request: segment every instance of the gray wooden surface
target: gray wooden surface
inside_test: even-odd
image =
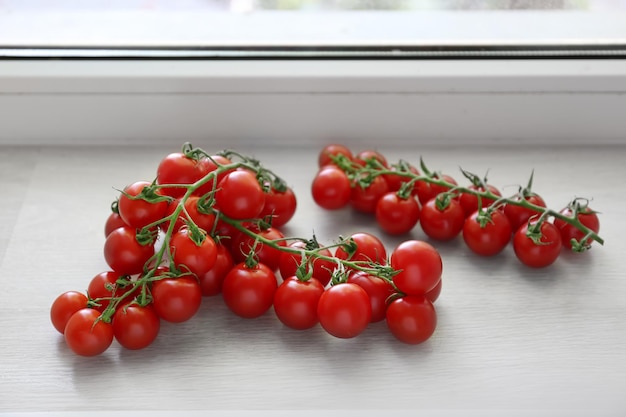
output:
[[[81,359],[70,352],[49,321],[49,307],[56,295],[68,290],[84,290],[92,277],[107,268],[102,255],[104,221],[117,189],[138,179],[152,179],[160,158],[180,148],[180,144],[149,149],[130,147],[0,147],[0,414],[21,411],[36,412],[247,409],[413,409],[500,410],[502,416],[522,410],[535,410],[531,415],[556,415],[556,410],[593,410],[593,415],[626,415],[626,278],[623,273],[626,235],[624,187],[626,147],[463,148],[396,148],[381,142],[380,150],[391,160],[402,158],[417,163],[421,154],[431,167],[459,177],[458,166],[483,175],[488,169],[491,182],[511,193],[535,170],[535,190],[543,196],[550,207],[559,208],[574,196],[590,197],[601,216],[601,233],[607,243],[579,256],[565,254],[549,269],[531,270],[520,265],[510,248],[496,258],[482,259],[471,254],[460,239],[444,244],[435,243],[444,258],[444,290],[436,305],[440,324],[432,338],[420,346],[408,346],[395,341],[382,323],[374,324],[356,339],[342,340],[329,336],[319,327],[303,332],[286,329],[271,312],[255,320],[240,319],[229,312],[219,297],[206,298],[198,315],[185,324],[164,324],[156,343],[142,351],[126,351],[114,344],[103,356]],[[314,231],[321,243],[358,231],[379,233],[372,219],[346,210],[331,213],[314,206],[308,189],[316,168],[318,145],[274,148],[245,146],[240,152],[254,155],[285,178],[298,195],[298,212],[286,231],[287,235],[308,236]],[[419,225],[411,235],[383,239],[389,249],[407,238],[425,239]],[[224,148],[224,144],[196,143],[210,152]]]

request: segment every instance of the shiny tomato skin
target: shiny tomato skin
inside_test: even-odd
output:
[[[72,315],[65,326],[64,336],[67,344],[73,352],[81,356],[96,356],[106,351],[113,341],[114,335],[112,325],[101,320],[95,321],[100,317],[101,313],[96,310],[89,308],[83,308]]]
[[[542,222],[540,229],[542,236],[540,240],[541,244],[536,244],[526,234],[530,225],[534,225],[537,220],[530,220],[529,223],[522,225],[515,233],[513,239],[513,245],[514,251],[518,259],[524,264],[533,268],[541,268],[546,267],[554,263],[561,252],[562,246],[562,240],[560,232],[554,224],[547,222]]]
[[[431,245],[426,242],[415,240],[410,240],[401,243],[394,249],[390,257],[390,265],[395,271],[399,271],[392,279],[398,290],[407,295],[424,295],[433,289],[441,279],[443,269],[443,265],[441,257],[438,251]]]
[[[255,175],[251,172],[246,170],[236,170],[229,173],[219,182],[217,191],[215,194],[216,203],[220,211],[224,213],[227,217],[240,220],[257,218],[261,212],[265,203],[265,194]]]
[[[348,283],[353,283],[358,285],[366,291],[370,299],[371,311],[371,321],[372,323],[381,321],[385,319],[388,298],[393,295],[395,291],[391,283],[380,277],[374,276],[362,271],[361,271],[351,273],[347,280]]]
[[[183,228],[173,234],[170,240],[170,249],[174,264],[184,271],[189,271],[199,277],[209,271],[215,263],[217,258],[217,251],[216,244],[210,236],[204,234],[204,238],[200,245],[196,244],[192,239],[190,229]]]
[[[174,323],[179,323],[184,322],[190,319],[196,314],[200,307],[202,299],[202,294],[200,286],[197,279],[191,276],[184,276],[176,278],[166,278],[154,281],[151,292],[153,299],[153,304],[155,311],[160,318],[166,321]]]
[[[289,186],[284,192],[280,192],[272,188],[265,195],[265,203],[259,217],[263,218],[267,216],[271,218],[271,225],[274,227],[279,228],[287,224],[294,215],[297,208],[297,200],[295,194],[291,188]]]
[[[424,296],[414,296],[411,295],[399,298],[390,303],[387,309],[386,320],[387,325],[392,335],[402,342],[408,344],[419,344],[424,342],[430,338],[436,329],[437,321],[436,311],[432,303]]]
[[[388,163],[384,155],[378,151],[374,150],[365,150],[358,152],[355,156],[353,160],[358,164],[364,166],[371,160],[373,159],[379,162],[382,166],[386,168],[388,167]]]
[[[339,168],[332,166],[325,166],[317,173],[312,182],[311,189],[313,199],[317,205],[327,210],[336,210],[344,207],[349,204],[351,196],[351,183],[347,175]]]
[[[331,286],[320,297],[317,309],[318,318],[321,325],[329,334],[338,338],[352,338],[357,336],[362,333],[371,321],[372,310],[368,294],[363,288],[356,284],[347,282]]]
[[[112,324],[115,338],[121,346],[127,349],[136,350],[145,348],[151,344],[156,338],[160,329],[160,319],[152,306],[141,306],[134,304],[118,308],[113,317]]]
[[[473,213],[478,210],[478,204],[479,200],[478,196],[468,193],[461,193],[459,197],[459,201],[462,207],[466,217],[470,216]],[[481,204],[481,208],[487,208],[492,205],[495,201],[494,199],[486,198],[481,197],[480,202]],[[501,193],[494,185],[487,184],[487,189],[493,194],[501,198]],[[471,185],[467,188],[480,192],[485,192],[485,188],[481,186]]]
[[[105,223],[105,228],[104,230],[105,234],[105,238],[114,230],[120,227],[124,226],[128,226],[121,217],[118,213],[112,212],[108,217]]]
[[[528,222],[531,217],[538,216],[540,213],[534,210],[510,204],[506,204],[504,207],[504,212],[507,217],[508,218],[512,228],[512,233],[514,233],[524,224]],[[525,198],[528,202],[537,206],[546,208],[546,204],[542,197],[536,194],[533,194]]]
[[[585,233],[573,226],[558,218],[554,220],[554,225],[559,229],[562,239],[563,246],[569,249],[573,248],[570,240],[574,239],[579,242],[584,238]],[[586,208],[578,212],[577,219],[585,226],[597,234],[600,229],[600,223],[597,215],[593,210]],[[573,217],[573,211],[569,208],[564,208],[559,213],[568,217]],[[589,245],[594,241],[590,237],[584,244]]]
[[[421,205],[425,204],[430,200],[436,197],[440,194],[450,190],[451,187],[434,184],[429,183],[425,181],[417,181],[413,190],[414,194],[418,196],[418,199]],[[450,175],[444,174],[440,177],[436,174],[434,178],[438,179],[440,178],[450,184],[454,186],[458,185],[456,180]]]
[[[273,304],[275,313],[279,320],[287,327],[298,330],[305,330],[313,327],[319,322],[317,314],[317,307],[321,296],[324,292],[324,287],[316,278],[311,278],[306,281],[300,281],[296,276],[292,276],[285,279],[278,287],[274,295]]]
[[[216,217],[214,213],[206,213],[200,212],[198,205],[200,197],[191,195],[187,198],[184,204],[185,211],[181,211],[175,223],[174,232],[179,230],[186,225],[184,220],[191,220],[201,229],[202,229],[208,233],[212,232]],[[169,205],[165,216],[173,214],[179,206],[181,199],[174,199]],[[170,221],[166,221],[160,224],[161,229],[165,232],[169,229]]]
[[[311,256],[306,260],[309,267],[312,265],[312,276],[318,280],[324,287],[330,282],[331,278],[337,264],[336,262]],[[286,252],[282,252],[279,261],[279,269],[281,277],[287,278],[295,275],[298,268],[302,261],[302,256],[298,254]],[[303,248],[306,246],[304,242],[300,241],[296,241],[289,244],[288,246],[292,248]],[[332,257],[330,250],[326,248],[321,248],[318,253],[323,256]]]
[[[324,147],[320,152],[318,156],[318,165],[320,168],[328,165],[335,164],[332,160],[331,156],[336,156],[341,154],[351,160],[354,158],[352,151],[346,146],[339,144],[329,144]]]
[[[387,183],[382,176],[376,176],[370,185],[365,188],[355,182],[351,188],[350,201],[351,207],[358,212],[369,214],[375,214],[377,203],[388,191],[388,187]]]
[[[93,307],[97,310],[103,312],[108,306],[111,300],[106,300],[106,298],[110,298],[115,296],[119,296],[122,292],[118,287],[116,282],[123,275],[113,271],[105,271],[94,276],[88,284],[87,293],[90,299],[94,300],[95,299],[103,298],[104,300],[98,302],[101,306]],[[108,286],[112,289],[107,289]]]
[[[190,185],[201,179],[208,171],[207,163],[205,159],[196,159],[188,157],[182,153],[171,153],[161,160],[157,169],[157,176],[156,181],[158,185],[173,184]],[[182,197],[188,189],[181,187],[165,187],[161,189],[164,194],[176,198]]]
[[[350,238],[353,239],[357,246],[357,249],[351,257],[342,246],[336,248],[335,255],[338,259],[362,262],[373,262],[381,264],[386,264],[386,249],[382,241],[372,234],[365,232],[359,232],[351,235]]]
[[[155,253],[153,244],[142,245],[137,241],[135,229],[125,226],[112,231],[106,239],[104,246],[104,256],[107,263],[114,271],[122,275],[134,275],[142,272],[145,264]]]
[[[52,303],[50,313],[50,318],[54,328],[63,335],[68,321],[73,314],[82,309],[87,307],[88,299],[85,294],[75,291],[67,291],[58,296]]]
[[[502,211],[498,209],[491,213],[491,221],[487,223],[482,228],[478,219],[479,212],[477,210],[465,220],[463,228],[463,240],[471,251],[482,256],[493,256],[501,252],[507,246],[511,239],[512,229],[509,220]]]
[[[425,294],[425,296],[431,303],[435,303],[435,302],[439,297],[442,291],[442,279],[440,279],[434,288],[429,291]]]
[[[422,229],[426,235],[435,240],[444,241],[452,240],[461,233],[465,220],[465,216],[462,208],[459,202],[454,199],[450,200],[448,205],[441,211],[437,206],[435,197],[424,204],[420,213],[420,222]]]
[[[253,250],[259,262],[269,267],[272,271],[276,271],[278,268],[282,252],[278,249],[272,247],[264,243],[256,242],[256,239],[244,233],[240,233],[233,241],[232,252],[233,259],[235,263],[244,262],[249,253]],[[277,228],[271,227],[264,230],[259,230],[258,227],[252,226],[248,228],[258,235],[266,239],[273,241],[277,245],[282,247],[286,246],[286,241],[281,239],[285,237]]]
[[[375,211],[375,216],[377,223],[382,230],[388,234],[397,235],[410,232],[418,222],[420,217],[420,208],[415,197],[411,196],[407,198],[401,198],[394,192],[388,192],[379,199]]]
[[[212,155],[211,158],[203,158],[202,163],[203,174],[202,178],[212,172],[218,170],[222,166],[226,166],[232,164],[231,160],[221,155]],[[193,192],[193,195],[201,197],[208,193],[214,191],[218,183],[229,173],[233,170],[225,170],[216,176],[217,177],[212,178]]]
[[[204,296],[212,296],[221,293],[222,286],[224,278],[234,265],[234,262],[231,254],[228,248],[222,244],[218,243],[216,247],[217,251],[217,256],[216,261],[212,268],[204,274],[199,277],[199,281],[203,297]]]
[[[278,286],[274,272],[264,264],[260,263],[253,267],[247,267],[243,262],[235,265],[225,277],[222,288],[222,292],[223,298],[228,308],[237,315],[243,318],[255,318],[264,314],[272,305],[275,293]]]
[[[386,174],[382,176],[388,184],[389,191],[399,191],[403,184],[408,182],[412,179],[410,177],[397,174]],[[420,174],[418,169],[411,165],[408,165],[409,172],[418,177]],[[390,171],[398,171],[398,167],[394,165],[390,167]]]
[[[154,203],[141,199],[132,199],[127,196],[136,196],[140,194],[144,188],[151,186],[151,183],[147,181],[138,181],[125,187],[119,198],[118,205],[119,214],[124,222],[128,225],[133,228],[139,229],[147,225],[155,222],[163,218],[168,208],[168,201],[162,201]],[[157,190],[156,194],[162,194],[161,190]]]

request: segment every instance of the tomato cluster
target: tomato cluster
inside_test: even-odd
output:
[[[438,252],[428,243],[413,240],[402,243],[387,256],[386,248],[376,236],[366,233],[356,233],[326,247],[311,239],[285,237],[281,229],[294,215],[297,205],[295,193],[278,177],[255,160],[230,151],[212,155],[186,144],[182,151],[168,155],[159,162],[154,181],[136,181],[125,187],[120,193],[105,224],[104,258],[110,269],[94,276],[87,286],[87,292],[67,291],[52,302],[50,316],[54,328],[63,335],[69,348],[78,355],[93,356],[102,353],[115,341],[126,349],[143,349],[158,337],[162,321],[181,323],[194,317],[204,299],[220,295],[228,309],[242,318],[253,319],[273,310],[278,320],[288,327],[301,330],[320,325],[328,333],[339,338],[356,337],[371,323],[385,320],[392,334],[405,343],[420,343],[432,336],[436,326],[434,303],[441,291],[442,262]]]
[[[332,210],[350,207],[356,211],[373,215],[379,227],[388,234],[399,235],[409,233],[419,224],[424,234],[431,239],[438,241],[452,240],[461,235],[468,248],[480,256],[492,256],[498,254],[511,242],[517,257],[523,264],[536,268],[549,266],[557,259],[563,246],[578,252],[588,249],[593,240],[600,242],[598,217],[584,199],[575,199],[559,212],[547,208],[544,200],[531,190],[532,178],[528,185],[511,197],[504,197],[498,188],[473,174],[462,170],[463,175],[470,180],[470,186],[460,186],[452,176],[430,171],[423,162],[419,165],[423,173],[414,166],[404,161],[391,165],[380,151],[367,150],[354,154],[350,148],[339,144],[333,144],[322,148],[318,158],[319,169],[312,182],[311,190],[314,201],[323,208]]]

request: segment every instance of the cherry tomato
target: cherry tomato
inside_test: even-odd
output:
[[[278,228],[285,225],[294,215],[297,207],[297,202],[296,197],[292,189],[288,187],[284,192],[280,192],[272,188],[265,195],[265,203],[259,217],[263,218],[267,216],[271,216],[271,225]]]
[[[198,244],[192,240],[191,232],[188,228],[183,228],[173,234],[170,240],[170,250],[172,254],[172,259],[175,265],[182,267],[183,270],[187,270],[199,277],[209,271],[215,263],[217,258],[217,251],[216,244],[212,238],[202,231],[199,232],[204,236],[202,243]]]
[[[251,251],[254,251],[256,257],[259,262],[269,267],[273,271],[277,271],[282,253],[280,250],[256,241],[256,239],[244,233],[240,233],[234,240],[232,248],[232,253],[235,263],[243,262]],[[255,225],[248,228],[253,231],[258,235],[266,239],[273,241],[277,245],[282,247],[286,246],[286,241],[281,239],[285,237],[278,229],[271,227],[264,230],[260,230]]]
[[[386,319],[387,325],[392,335],[402,342],[409,344],[419,344],[429,339],[435,331],[437,322],[436,311],[433,305],[425,296],[409,295],[395,300],[388,305]]]
[[[186,321],[193,317],[200,308],[202,297],[201,289],[197,279],[191,276],[183,276],[175,278],[166,278],[154,281],[151,292],[153,299],[154,308],[159,317],[169,322],[178,323]]]
[[[190,185],[201,179],[208,171],[207,160],[203,158],[199,159],[191,158],[182,153],[173,153],[166,156],[158,165],[156,183],[162,185],[177,184]],[[182,197],[188,189],[181,187],[165,187],[160,189],[166,195],[177,198]]]
[[[414,240],[410,240],[401,243],[392,252],[390,259],[390,264],[393,269],[400,272],[393,276],[393,281],[398,290],[409,295],[424,295],[433,289],[441,279],[443,266],[441,257],[438,251],[432,246],[426,242]]]
[[[105,223],[105,237],[109,237],[107,236],[114,230],[118,228],[123,226],[127,226],[127,225],[118,213],[112,212],[108,217]]]
[[[351,257],[342,246],[338,247],[335,253],[336,257],[342,260],[346,260],[364,262],[373,262],[381,264],[386,264],[386,250],[382,241],[372,234],[364,232],[360,232],[351,235],[350,237],[357,245],[356,250]]]
[[[585,237],[585,233],[573,226],[560,219],[554,219],[554,225],[559,229],[562,239],[562,243],[566,248],[571,249],[572,245],[571,241],[573,239],[579,242]],[[597,234],[599,232],[600,226],[599,219],[596,213],[587,207],[577,213],[577,219],[585,226]],[[573,212],[571,208],[565,208],[560,211],[560,213],[568,217],[573,217]],[[585,245],[589,245],[594,241],[590,237],[585,243]]]
[[[101,312],[90,308],[83,308],[72,315],[66,325],[64,334],[66,343],[74,353],[83,356],[95,356],[104,352],[111,345],[114,335],[112,325],[99,319]]]
[[[390,191],[397,191],[401,188],[404,183],[409,182],[412,178],[396,174],[385,174],[383,176],[388,185]],[[408,172],[410,172],[417,176],[421,175],[420,174],[418,169],[411,165],[408,165]],[[395,165],[390,167],[390,170],[398,172],[399,168]]]
[[[75,291],[67,291],[56,298],[52,304],[50,312],[50,318],[54,328],[63,335],[67,322],[73,314],[82,309],[87,307],[88,298],[85,294]]]
[[[231,270],[234,265],[234,262],[229,249],[222,244],[217,244],[216,248],[217,250],[217,256],[216,261],[212,268],[203,275],[199,276],[199,280],[203,297],[204,296],[210,296],[219,294],[221,291],[223,281],[227,273]]]
[[[119,344],[125,348],[133,350],[143,349],[151,344],[156,338],[160,329],[160,321],[159,317],[152,306],[140,306],[135,304],[131,304],[120,308],[114,314],[112,323],[114,335]]]
[[[312,196],[316,204],[325,209],[332,210],[343,208],[350,202],[351,194],[351,183],[347,175],[341,169],[330,166],[325,166],[315,176],[311,186]]]
[[[235,219],[248,219],[257,218],[262,211],[265,201],[265,194],[262,188],[254,174],[245,170],[236,170],[228,174],[222,179],[218,185],[218,189],[214,196],[218,207],[226,216]]]
[[[539,212],[531,209],[509,204],[504,205],[504,212],[507,217],[508,218],[512,228],[512,232],[514,233],[533,216],[539,215]],[[524,198],[530,203],[540,207],[546,207],[545,201],[536,193]]]
[[[447,191],[452,187],[448,186],[443,186],[429,183],[425,181],[417,181],[414,188],[414,192],[418,197],[420,204],[424,205],[430,200]],[[444,174],[440,176],[436,175],[433,177],[436,179],[441,179],[450,184],[454,186],[458,185],[456,181],[453,177]]]
[[[215,240],[226,247],[232,254],[232,250],[234,242],[241,232],[236,228],[232,225],[222,220],[217,217],[217,221],[214,230],[213,236],[215,236]]]
[[[212,213],[202,213],[198,205],[200,201],[200,197],[192,195],[186,199],[184,206],[185,206],[185,211],[181,211],[175,223],[174,231],[177,231],[186,225],[184,220],[191,220],[200,228],[209,233],[213,230],[213,227],[217,217]],[[169,204],[168,209],[164,216],[168,216],[174,213],[178,207],[181,199],[175,199]],[[161,228],[165,233],[169,227],[170,223],[168,220],[160,224]]]
[[[102,272],[94,276],[88,284],[87,293],[90,299],[94,300],[97,299],[104,299],[99,301],[100,307],[93,307],[102,313],[107,308],[110,303],[110,298],[112,297],[119,296],[124,290],[118,289],[117,280],[124,275],[122,275],[114,271],[105,271],[107,272]]]
[[[318,280],[324,287],[330,282],[333,272],[338,263],[330,260],[322,259],[313,256],[306,259],[309,267],[312,265],[312,276]],[[279,270],[282,277],[287,278],[295,275],[298,268],[302,262],[302,256],[298,254],[286,252],[282,252],[279,261]],[[290,248],[302,248],[307,247],[305,243],[301,241],[295,241],[288,245]],[[332,255],[329,249],[325,248],[321,248],[318,253],[323,256],[331,257]]]
[[[394,235],[404,234],[412,230],[414,226],[418,223],[420,216],[420,208],[415,197],[411,196],[404,198],[399,197],[396,192],[389,192],[380,198],[376,206],[375,214],[377,222],[381,229],[387,233]]]
[[[245,318],[255,318],[261,316],[272,306],[274,295],[278,286],[275,275],[272,270],[265,265],[260,263],[253,267],[248,267],[243,263],[239,263],[233,267],[224,280],[222,290],[223,298],[229,309],[239,316]]]
[[[435,287],[431,290],[426,293],[425,296],[431,303],[435,303],[435,302],[439,297],[441,293],[442,289],[442,279],[440,279]]]
[[[388,192],[388,185],[382,176],[378,176],[373,179],[370,185],[364,188],[356,182],[351,188],[350,203],[353,209],[363,213],[375,213],[378,201]]]
[[[377,161],[384,167],[388,167],[387,161],[383,154],[375,150],[365,150],[358,153],[354,158],[354,162],[362,166],[366,166],[367,162],[373,159]]]
[[[139,181],[124,187],[124,192],[120,195],[118,205],[119,214],[126,224],[133,228],[139,229],[147,225],[157,221],[163,218],[168,208],[168,201],[162,201],[154,203],[141,199],[132,199],[127,196],[138,196],[146,187],[150,187],[152,183],[145,181]],[[162,190],[156,190],[156,194],[162,194]]]
[[[318,318],[321,325],[329,334],[339,338],[352,338],[357,336],[362,333],[371,321],[372,310],[368,294],[363,288],[356,284],[347,282],[334,285],[325,291],[321,296],[318,303],[317,312]]]
[[[143,271],[144,265],[154,254],[154,244],[150,244],[142,245],[137,241],[135,229],[125,226],[117,229],[110,233],[105,242],[104,247],[104,256],[107,263],[114,271],[122,275],[132,275],[137,274]]]
[[[353,155],[351,150],[347,147],[343,145],[337,144],[329,144],[323,148],[318,157],[318,166],[321,167],[335,163],[331,160],[331,156],[336,156],[340,154],[345,156],[352,161]]]
[[[357,284],[367,292],[370,301],[371,309],[371,322],[378,322],[385,319],[387,304],[388,299],[395,291],[391,283],[379,277],[371,275],[362,271],[355,271],[348,277],[347,282]]]
[[[462,207],[466,217],[470,216],[473,213],[478,209],[478,204],[479,200],[478,196],[468,193],[460,193],[459,201]],[[482,198],[481,196],[480,200],[481,204],[481,208],[487,208],[493,204],[495,200],[488,198]],[[501,193],[495,186],[487,184],[487,189],[493,194],[501,198]],[[485,188],[481,186],[471,185],[467,188],[480,192],[485,192]]]
[[[543,221],[540,227],[541,236],[539,245],[526,235],[529,227],[536,224],[536,220],[530,220],[528,223],[520,227],[514,235],[513,242],[514,251],[518,259],[525,265],[535,268],[547,267],[556,261],[561,251],[562,243],[560,232],[554,224]]]
[[[296,276],[291,276],[284,280],[277,289],[274,295],[273,304],[275,313],[279,320],[285,325],[290,328],[298,330],[308,329],[314,326],[318,323],[317,308],[319,300],[324,291],[324,287],[316,278],[311,278],[306,281],[301,281]]]
[[[463,238],[467,246],[475,253],[482,256],[492,256],[501,252],[508,244],[511,238],[512,231],[510,223],[504,212],[498,209],[491,213],[491,220],[482,227],[478,219],[479,213],[477,210],[465,220],[463,228]]]
[[[426,235],[433,239],[443,241],[454,239],[462,231],[465,219],[463,210],[459,202],[455,199],[451,199],[446,207],[442,210],[437,207],[437,199],[433,198],[424,204],[421,210],[420,217],[420,221],[422,229]]]
[[[203,158],[203,168],[205,171],[201,178],[218,169],[222,166],[230,165],[233,161],[221,155],[212,155],[211,158]],[[207,193],[212,192],[224,177],[234,170],[225,170],[217,175],[216,178],[211,179],[194,191],[193,195],[201,197]]]

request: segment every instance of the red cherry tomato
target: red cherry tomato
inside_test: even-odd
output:
[[[238,170],[231,172],[222,179],[218,185],[218,189],[214,196],[218,207],[226,216],[235,219],[248,219],[257,218],[262,211],[265,201],[265,194],[262,188],[254,174],[245,170]]]
[[[122,275],[132,275],[137,274],[143,271],[144,265],[154,254],[154,244],[150,244],[142,245],[137,241],[135,229],[125,226],[117,229],[110,233],[105,242],[104,247],[104,256],[107,263],[114,271]]]
[[[103,299],[97,302],[101,305],[94,308],[101,312],[102,312],[107,308],[110,303],[110,298],[118,296],[124,293],[124,290],[118,286],[117,281],[123,275],[113,271],[105,271],[107,272],[102,272],[94,276],[88,284],[87,293],[90,299],[94,300],[97,299]]]
[[[87,307],[88,298],[85,294],[75,291],[68,291],[58,296],[52,304],[50,312],[50,318],[54,328],[63,335],[68,321],[73,314],[82,309]]]
[[[114,315],[112,325],[115,338],[121,346],[128,349],[135,350],[142,349],[150,345],[156,338],[160,329],[160,321],[159,317],[152,306],[140,306],[135,304],[131,304],[118,309]]]
[[[111,324],[99,319],[101,312],[90,308],[83,308],[72,315],[66,324],[64,334],[65,340],[70,349],[75,353],[82,356],[96,356],[106,351],[113,341],[114,334]]]
[[[459,201],[462,207],[466,217],[470,216],[473,213],[478,210],[479,197],[475,195],[468,193],[460,193]],[[493,199],[480,197],[481,208],[487,208],[492,205],[496,201]],[[487,189],[493,194],[501,198],[501,193],[495,186],[487,184]],[[485,188],[481,186],[471,185],[467,188],[480,192],[485,192]]]
[[[386,264],[386,250],[384,245],[380,239],[370,233],[360,232],[351,235],[350,237],[357,245],[356,251],[350,256],[348,252],[342,246],[338,247],[335,253],[336,257],[342,260],[346,260],[362,262],[373,262],[381,264]]]
[[[334,164],[331,158],[331,156],[343,155],[352,161],[353,157],[352,151],[347,147],[343,145],[337,144],[329,144],[323,148],[318,157],[318,165],[320,168],[329,165]]]
[[[430,200],[436,197],[440,194],[450,190],[451,186],[445,186],[434,184],[429,183],[425,181],[417,181],[414,188],[414,192],[418,197],[419,202],[423,205]],[[453,186],[458,185],[456,181],[453,177],[444,174],[440,177],[437,175],[434,176],[435,180],[440,178],[449,184]]]
[[[273,305],[275,313],[279,320],[285,325],[290,328],[298,330],[308,329],[314,326],[318,323],[317,308],[319,300],[324,291],[324,287],[316,278],[311,278],[306,281],[301,281],[293,275],[285,279],[278,287],[274,295]]]
[[[350,202],[352,208],[360,212],[373,214],[376,210],[377,203],[388,191],[388,185],[382,176],[376,176],[373,180],[367,187],[363,187],[357,183],[354,184],[351,189]]]
[[[463,238],[467,246],[475,253],[482,256],[492,256],[498,254],[507,246],[511,239],[512,232],[510,223],[507,217],[501,210],[497,209],[491,215],[491,220],[482,227],[478,217],[480,212],[476,211],[465,220],[463,228]]]
[[[177,231],[185,225],[185,220],[191,220],[200,228],[208,233],[212,232],[216,217],[214,213],[205,213],[200,211],[199,204],[201,200],[200,197],[191,195],[187,198],[184,205],[186,210],[181,211],[175,223],[174,231]],[[176,199],[171,202],[165,215],[166,216],[173,214],[178,207],[180,200]],[[166,221],[160,224],[162,230],[165,231],[169,228],[170,222]]]
[[[387,233],[397,235],[407,233],[412,230],[414,226],[418,223],[420,216],[420,208],[415,197],[411,196],[404,198],[399,197],[396,192],[389,192],[381,197],[377,203],[375,212],[376,220],[381,229]]]
[[[128,226],[124,221],[119,214],[119,213],[112,212],[107,219],[105,223],[105,237],[109,237],[107,236],[114,230],[120,227],[127,226]]]
[[[562,243],[566,248],[571,249],[572,245],[571,241],[573,239],[579,242],[585,237],[585,233],[574,226],[569,224],[563,220],[559,219],[554,219],[554,225],[559,229],[562,239]],[[600,229],[600,225],[598,216],[594,211],[587,207],[577,213],[577,219],[585,226],[597,234]],[[573,217],[573,212],[571,208],[565,208],[559,212],[568,217]],[[585,243],[586,245],[590,245],[594,239],[589,238]]]
[[[362,333],[370,322],[372,313],[371,309],[371,305],[368,294],[363,288],[356,284],[347,282],[332,286],[323,293],[320,298],[318,303],[317,312],[320,324],[329,334],[339,338],[352,338],[357,336]]]
[[[324,287],[330,282],[333,272],[337,264],[336,262],[324,259],[317,258],[314,256],[307,258],[308,267],[312,266],[312,276],[318,280]],[[282,252],[279,261],[279,268],[280,274],[284,279],[295,275],[298,268],[302,262],[302,256],[298,254],[286,252]],[[290,248],[302,248],[307,247],[305,243],[301,241],[296,241],[288,245]],[[324,256],[331,257],[332,255],[329,249],[325,248],[319,249],[319,254]]]
[[[362,271],[354,272],[348,277],[347,282],[357,284],[366,291],[369,297],[371,308],[371,322],[378,322],[385,319],[387,304],[388,299],[395,291],[391,283],[379,277],[368,274]]]
[[[139,195],[144,189],[151,186],[151,183],[146,181],[139,181],[124,187],[124,192],[120,195],[118,205],[119,214],[126,224],[133,228],[139,229],[147,225],[157,221],[163,218],[168,208],[168,201],[162,201],[154,203],[141,199],[132,199],[127,196],[135,197]],[[155,194],[161,194],[162,190],[157,190]]]
[[[441,293],[442,289],[442,280],[440,279],[435,287],[431,290],[426,293],[425,296],[431,303],[435,303],[435,302],[439,297]]]
[[[533,216],[538,216],[539,212],[531,209],[509,204],[504,205],[504,212],[508,219],[511,225],[512,231],[514,233]],[[547,207],[545,202],[539,195],[533,194],[525,198],[530,203],[540,207]]]
[[[436,311],[432,303],[424,296],[409,295],[395,300],[388,305],[386,319],[387,325],[392,335],[402,342],[409,344],[417,344],[422,343],[430,338],[435,331],[437,322]]]
[[[518,259],[525,265],[535,268],[547,267],[556,261],[561,251],[562,245],[562,240],[558,229],[554,224],[547,222],[542,222],[540,229],[541,236],[539,245],[526,235],[529,228],[536,224],[536,220],[530,220],[529,223],[522,225],[514,235],[513,240],[513,245],[514,251]]]
[[[255,318],[264,314],[272,305],[275,293],[278,285],[275,275],[272,270],[265,265],[260,263],[253,267],[248,267],[243,263],[239,263],[233,267],[224,280],[222,290],[223,298],[228,308],[237,315],[244,318]]]
[[[365,150],[358,153],[354,158],[354,162],[360,165],[365,166],[371,160],[375,160],[379,162],[384,168],[388,167],[387,160],[383,154],[375,150]]]
[[[185,185],[190,185],[201,179],[208,171],[207,160],[202,158],[197,160],[189,157],[182,153],[173,153],[166,156],[158,165],[156,182],[160,185],[180,184]],[[187,189],[183,187],[165,187],[160,190],[166,195],[177,198],[183,196]]]
[[[409,295],[424,295],[433,289],[441,279],[443,266],[441,257],[438,251],[432,246],[426,242],[414,240],[410,240],[401,243],[392,252],[390,259],[390,264],[393,269],[400,272],[393,276],[393,281],[398,290]]]
[[[234,265],[233,259],[229,249],[222,244],[217,244],[217,256],[216,261],[212,268],[207,272],[199,277],[199,280],[203,297],[204,296],[211,296],[219,294],[221,291],[224,278]]]
[[[257,242],[255,238],[241,232],[234,240],[232,248],[232,254],[235,263],[244,262],[250,252],[254,251],[256,257],[259,262],[269,267],[272,271],[276,271],[278,268],[282,252],[278,249],[272,247],[263,243]],[[260,230],[254,225],[249,228],[259,236],[272,241],[277,245],[282,247],[286,246],[286,240],[281,240],[285,237],[278,229],[271,227],[264,230]]]
[[[191,276],[183,276],[176,278],[166,278],[154,281],[152,289],[153,305],[156,312],[160,318],[169,322],[178,323],[186,321],[193,317],[200,308],[202,297],[201,289],[197,279]]]
[[[296,211],[297,205],[296,197],[292,189],[288,187],[284,192],[279,192],[272,188],[269,192],[265,194],[265,204],[259,216],[263,218],[267,216],[271,216],[271,225],[274,227],[279,228],[285,225],[294,215]]]
[[[190,229],[183,228],[173,234],[170,240],[170,250],[172,254],[172,259],[175,264],[184,271],[189,271],[199,277],[209,271],[215,263],[217,258],[217,249],[214,240],[204,232],[200,231],[204,236],[203,240],[198,244],[192,240]]]
[[[390,191],[397,191],[401,188],[404,183],[408,182],[412,179],[409,177],[397,174],[384,174],[383,177],[387,183]],[[415,176],[419,176],[420,174],[418,169],[411,165],[408,165],[408,171],[415,175]],[[390,166],[390,170],[398,172],[400,170],[396,165]]]
[[[231,160],[221,155],[212,155],[211,158],[203,158],[203,168],[205,171],[203,177],[214,171],[218,170],[220,167],[229,165],[233,162]],[[207,193],[214,191],[217,185],[227,174],[234,170],[225,170],[194,191],[193,195],[199,196],[201,197]]]
[[[437,199],[433,198],[424,204],[421,210],[420,217],[420,222],[422,229],[426,235],[433,239],[443,241],[454,239],[462,231],[465,219],[463,210],[459,202],[452,198],[444,209],[437,208]]]
[[[312,196],[316,204],[325,209],[332,210],[343,208],[350,202],[351,192],[351,183],[347,175],[341,169],[331,166],[326,166],[319,171],[314,178],[311,186]]]

